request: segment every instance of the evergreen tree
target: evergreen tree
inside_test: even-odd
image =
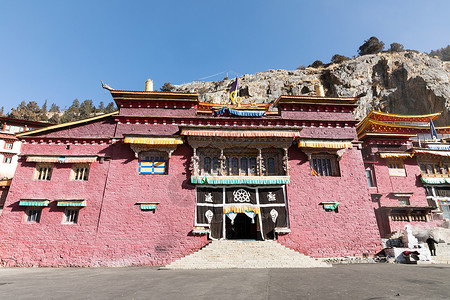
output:
[[[105,115],[106,114],[111,113],[117,110],[117,108],[115,106],[114,102],[110,102],[106,107],[104,110]]]
[[[41,112],[43,113],[47,113],[48,112],[47,109],[47,98],[41,108]]]
[[[61,123],[71,122],[79,119],[79,112],[80,104],[78,99],[75,99],[70,107],[66,110],[64,112],[60,119]]]
[[[84,100],[81,104],[79,108],[79,119],[83,119],[91,117],[95,112],[95,108],[93,105],[93,104],[92,100]]]
[[[60,107],[58,106],[54,103],[53,102],[49,111],[50,112],[55,112],[59,113],[60,111]]]
[[[104,103],[105,102],[101,101],[100,102],[98,109],[99,112],[104,113],[105,108]]]
[[[61,119],[58,113],[55,113],[49,118],[48,122],[52,123],[53,124],[59,124],[61,120],[59,119]]]

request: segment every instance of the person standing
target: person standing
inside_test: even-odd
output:
[[[431,253],[431,256],[436,256],[436,251],[435,244],[439,243],[435,241],[433,237],[433,236],[430,235],[426,241],[426,242],[428,245],[428,247]]]

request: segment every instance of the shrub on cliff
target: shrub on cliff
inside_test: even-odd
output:
[[[316,68],[320,67],[324,65],[322,61],[318,60],[314,61],[309,67]]]
[[[429,55],[433,57],[435,56],[439,57],[442,61],[450,61],[450,45],[447,46],[447,47],[431,51],[429,54]]]
[[[342,55],[336,54],[331,58],[331,63],[335,63],[337,64],[341,63],[350,59],[351,58]]]
[[[169,92],[173,90],[174,89],[176,88],[169,82],[166,82],[160,89],[160,91],[165,92]]]
[[[401,44],[395,42],[390,44],[390,50],[389,48],[388,52],[400,52],[404,51],[404,46]]]
[[[377,38],[373,36],[374,37],[371,37],[367,40],[365,40],[364,44],[359,47],[358,53],[360,56],[370,54],[375,54],[380,52],[383,51],[384,47],[384,43]]]

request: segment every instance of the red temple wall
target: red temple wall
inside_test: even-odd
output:
[[[380,200],[381,206],[399,206],[398,198],[393,195],[395,193],[414,193],[410,198],[410,206],[428,206],[424,188],[420,180],[420,171],[415,158],[409,158],[404,160],[404,165],[406,173],[406,176],[391,176],[390,177],[386,159],[379,159],[379,163],[374,165],[374,171],[377,188],[377,192],[383,195]]]
[[[188,108],[193,104],[187,103],[189,104],[185,104],[186,109],[182,109],[183,105],[177,106],[177,109],[154,108],[149,108],[143,107],[139,108],[133,107],[135,108],[120,107],[120,115],[129,116],[156,116],[154,117],[160,116],[165,117],[163,116],[172,117],[192,117],[196,116],[196,108]],[[160,105],[163,106],[165,105]]]
[[[299,111],[281,110],[280,114],[282,118],[287,119],[313,120],[326,121],[337,121],[335,120],[344,121],[350,121],[354,122],[355,121],[352,113],[344,112],[320,112],[314,111],[308,112],[310,111]]]
[[[113,137],[115,130],[115,123],[112,117],[105,119],[84,124],[81,126],[79,125],[71,127],[66,127],[62,130],[58,130],[51,132],[46,132],[41,135],[43,137],[55,137],[62,138],[60,137],[71,138],[84,138],[82,137],[98,138]],[[38,140],[38,138],[35,139]]]
[[[291,169],[290,173],[291,183],[287,186],[288,204],[291,233],[279,238],[279,241],[290,248],[314,257],[351,256],[360,256],[364,253],[373,254],[381,250],[381,246],[374,213],[374,207],[370,199],[360,151],[354,148],[346,150],[340,163],[341,177],[318,177],[311,175],[308,158],[298,149],[292,146],[289,152]],[[320,204],[322,202],[340,202],[338,213],[332,211],[326,212]]]
[[[56,164],[50,181],[32,181],[35,164],[22,162],[13,181],[0,222],[0,257],[2,265],[13,266],[94,266],[98,265],[117,266],[145,264],[150,265],[165,264],[199,249],[207,243],[206,237],[190,236],[194,223],[195,201],[195,189],[187,180],[187,161],[191,154],[190,147],[182,146],[171,155],[168,175],[138,175],[138,163],[128,145],[117,143],[113,145],[106,145],[103,152],[109,152],[113,160],[102,163],[96,162],[91,165],[88,182],[69,181],[71,164]],[[19,198],[47,198],[51,199],[49,207],[43,208],[40,224],[25,223],[25,207],[19,207]],[[57,207],[55,199],[67,199],[87,199],[87,206],[80,210],[78,224],[72,225],[61,224],[65,208]],[[70,145],[74,152],[93,153],[102,151],[95,145]],[[142,211],[136,203],[140,201],[160,202],[155,212]],[[27,144],[25,154],[30,149],[39,153],[57,145],[36,144],[32,145]],[[61,150],[55,150],[51,152],[55,154]]]

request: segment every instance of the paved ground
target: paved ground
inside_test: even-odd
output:
[[[151,299],[225,299],[229,300],[242,299],[422,299],[450,299],[450,265],[405,265],[383,264],[356,264],[354,265],[338,265],[331,268],[305,269],[239,269],[217,270],[160,270],[150,267],[110,268],[20,268],[0,269],[0,299]]]

